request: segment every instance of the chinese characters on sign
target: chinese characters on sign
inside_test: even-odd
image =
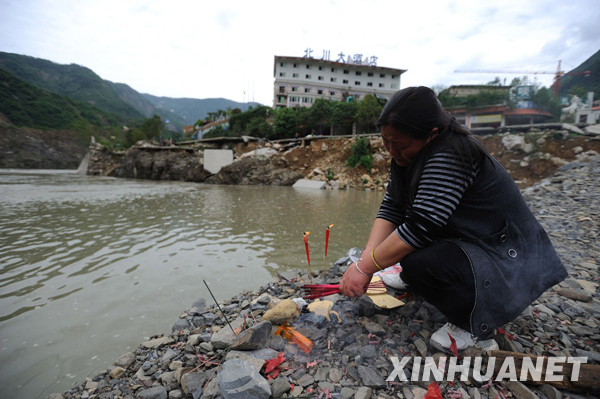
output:
[[[348,55],[346,60],[343,52],[339,52],[336,62],[358,65],[362,65],[377,66],[378,57],[374,56],[369,57],[365,56],[363,60],[363,54]],[[323,56],[319,59],[330,61],[330,50],[323,50]],[[312,55],[313,51],[310,47],[303,51],[305,52],[303,58],[313,58]]]

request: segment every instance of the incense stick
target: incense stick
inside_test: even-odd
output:
[[[203,280],[203,281],[207,288],[215,303],[221,312],[227,323],[235,336],[236,336],[236,334],[233,328],[229,322],[225,314],[220,307],[220,306],[216,300],[212,292],[208,286],[205,280]]]

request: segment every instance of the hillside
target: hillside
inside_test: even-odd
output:
[[[15,126],[43,129],[61,129],[80,128],[90,124],[98,127],[119,125],[122,117],[105,112],[89,104],[73,100],[67,97],[43,90],[16,77],[5,70],[0,69],[0,112]]]
[[[243,111],[247,110],[249,106],[256,106],[260,103],[242,103],[222,98],[209,98],[205,99],[181,98],[159,97],[143,93],[142,95],[156,106],[169,112],[177,114],[184,118],[187,124],[192,124],[199,119],[203,119],[207,116],[208,112],[214,112],[220,109],[223,110],[238,108]]]
[[[75,64],[65,65],[57,64],[47,60],[22,55],[0,52],[0,69],[3,69],[18,78],[41,89],[93,105],[102,110],[111,113],[122,115],[129,119],[140,119],[144,116],[135,108],[121,98],[111,83],[102,79],[90,69]]]
[[[591,72],[590,76],[586,77],[582,75],[580,76],[564,76],[561,80],[561,84],[560,95],[563,96],[569,94],[575,94],[580,95],[580,93],[570,93],[570,91],[574,91],[581,92],[581,94],[591,91],[595,93],[594,97],[596,100],[600,99],[600,50],[593,55],[576,68],[568,72],[573,73],[587,71]],[[584,89],[580,91],[578,88]]]

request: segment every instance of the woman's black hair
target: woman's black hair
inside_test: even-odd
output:
[[[414,139],[425,141],[431,137],[433,129],[438,128],[438,135],[429,142],[417,155],[407,167],[400,167],[393,159],[391,170],[392,181],[390,187],[392,196],[399,207],[405,209],[413,203],[421,176],[426,163],[433,155],[441,151],[448,151],[459,156],[465,168],[470,171],[473,165],[477,164],[481,172],[489,162],[493,165],[490,155],[480,143],[471,137],[470,131],[464,126],[459,124],[451,114],[444,110],[434,91],[427,87],[409,87],[396,92],[387,103],[376,123],[378,127],[389,126],[400,132],[405,134]]]

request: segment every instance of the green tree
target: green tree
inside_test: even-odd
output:
[[[311,127],[318,127],[317,133],[322,134],[324,126],[326,126],[330,124],[333,109],[332,102],[326,100],[322,98],[318,98],[310,108],[309,120]]]
[[[495,77],[495,79],[494,80],[487,83],[488,86],[502,86],[502,82],[500,78],[501,77]]]
[[[269,139],[273,139],[275,138],[273,126],[269,123],[265,121],[264,121],[259,125],[258,129],[259,131],[258,133],[259,137],[263,137]]]
[[[200,119],[199,119],[194,123],[194,127],[199,127],[203,125],[204,124],[204,120]]]
[[[247,134],[251,136],[257,137],[261,137],[259,135],[259,130],[260,126],[264,121],[265,120],[259,117],[256,117],[249,122],[247,126]]]
[[[373,127],[383,108],[375,96],[367,94],[362,101],[359,102],[356,116],[357,122],[368,128]]]
[[[277,137],[282,138],[291,138],[295,136],[297,124],[297,116],[295,110],[291,108],[281,108],[275,115],[273,129]]]
[[[160,116],[154,114],[152,118],[148,118],[143,121],[140,129],[148,139],[159,138],[161,135],[164,126]]]
[[[369,144],[366,138],[363,137],[357,140],[351,147],[352,153],[347,162],[347,165],[352,168],[358,165],[365,167],[367,170],[367,172],[370,172],[372,165],[373,159],[371,153]]]
[[[531,99],[536,105],[537,108],[550,112],[553,116],[553,121],[560,121],[562,113],[562,107],[558,99],[554,97],[554,96],[551,90],[545,87],[544,87],[534,92]]]
[[[343,102],[334,102],[332,108],[333,108],[332,112],[331,123],[334,127],[345,130],[349,129],[355,121],[356,117],[357,107],[356,103],[352,102],[351,103]]]

